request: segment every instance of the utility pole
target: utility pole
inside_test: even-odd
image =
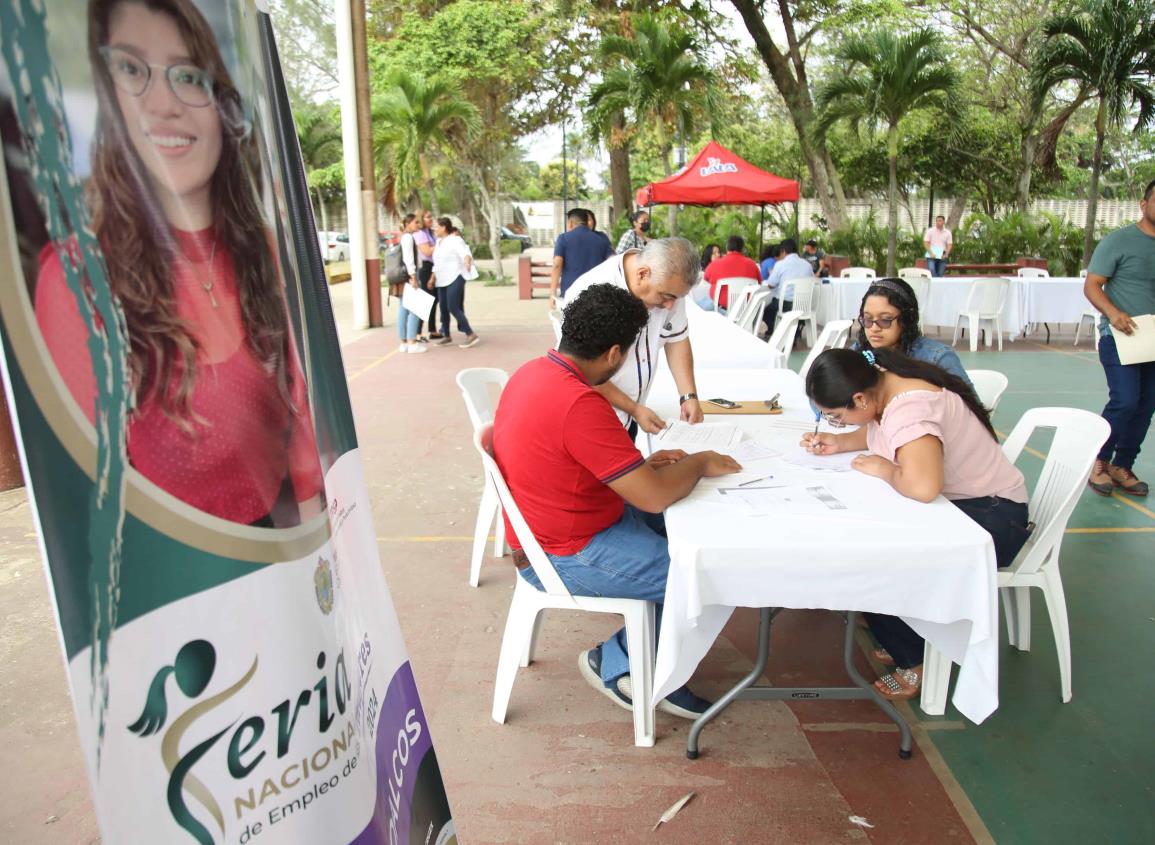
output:
[[[345,177],[345,200],[348,221],[347,226],[350,237],[353,326],[358,329],[368,328],[370,324],[368,304],[365,243],[361,191],[359,143],[357,112],[356,80],[351,16],[352,4],[347,0],[337,0],[334,4],[335,31],[337,51],[343,158]],[[378,279],[374,278],[373,283],[379,286]]]
[[[360,165],[362,219],[363,223],[369,327],[382,327],[382,316],[378,221],[371,120],[370,90],[367,55],[366,10],[365,0],[350,0],[357,118],[358,146]]]

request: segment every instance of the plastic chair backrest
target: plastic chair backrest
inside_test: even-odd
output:
[[[1040,268],[1030,267],[1019,267],[1017,271],[1018,278],[1050,278],[1050,274],[1048,270]]]
[[[840,278],[862,278],[871,279],[876,278],[876,273],[874,269],[866,267],[847,267],[842,270],[840,274]]]
[[[735,298],[742,289],[746,287],[759,284],[756,280],[746,277],[728,277],[716,281],[714,292],[714,298],[715,310],[719,307],[721,296],[723,289],[728,290],[727,302],[731,304],[735,302]]]
[[[904,279],[914,291],[919,309],[920,321],[927,308],[930,296],[931,286],[931,278],[928,274],[927,276],[913,276]]]
[[[853,324],[851,320],[834,320],[826,323],[816,342],[815,346],[811,349],[799,370],[799,376],[804,379],[808,371],[819,354],[827,349],[844,347]]]
[[[1043,467],[1029,500],[1029,515],[1035,526],[1033,533],[1009,569],[1016,574],[1028,574],[1036,571],[1059,550],[1068,519],[1081,496],[1099,450],[1110,434],[1110,425],[1099,415],[1085,410],[1056,407],[1039,407],[1028,410],[1018,422],[1002,446],[1003,452],[1012,463],[1019,457],[1032,433],[1039,428],[1055,428],[1055,433]]]
[[[753,296],[759,289],[759,285],[748,285],[741,288],[736,295],[732,293],[729,298],[729,304],[726,316],[729,321],[736,324],[742,320]]]
[[[779,287],[780,302],[788,285],[793,285],[792,309],[811,316],[815,309],[815,301],[818,290],[819,280],[814,277],[783,280]]]
[[[976,312],[982,315],[1000,314],[1005,303],[1010,284],[1007,279],[995,278],[979,279],[972,283],[963,313]]]
[[[1080,270],[1079,278],[1084,278],[1085,279],[1087,277],[1088,271],[1085,267],[1084,269]]]
[[[475,432],[493,422],[498,400],[508,380],[508,375],[504,370],[497,368],[468,368],[458,372],[456,380],[461,392]]]
[[[905,267],[898,270],[898,277],[908,281],[912,278],[922,278],[931,279],[932,275],[929,269],[916,267]]]
[[[783,314],[779,314],[777,324],[768,342],[768,346],[773,350],[779,352],[784,362],[788,357],[793,347],[794,340],[799,327],[799,322],[803,315],[802,311],[792,310]]]
[[[967,371],[968,376],[981,403],[992,413],[996,408],[1009,383],[1007,376],[1000,372],[992,370],[977,369]]]
[[[752,334],[756,333],[757,327],[766,305],[773,295],[773,290],[761,287],[752,293],[744,309],[735,322],[738,327]]]
[[[535,573],[548,594],[558,597],[569,598],[572,603],[572,597],[526,523],[506,483],[493,455],[492,446],[493,435],[492,424],[487,424],[474,433],[474,444],[481,457],[486,472],[497,491],[503,510]]]
[[[560,344],[562,336],[562,327],[564,316],[564,311],[555,308],[550,310],[548,313],[549,318],[555,334],[556,342],[555,347]]]

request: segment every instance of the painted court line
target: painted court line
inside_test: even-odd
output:
[[[1098,357],[1090,354],[1060,349],[1034,341],[1026,341],[1041,350],[1063,355],[1088,362],[1099,363]]]
[[[373,369],[396,355],[400,352],[399,348],[394,350],[382,356],[347,378],[347,382],[352,382],[368,371]]]

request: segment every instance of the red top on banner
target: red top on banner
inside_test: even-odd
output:
[[[682,171],[664,180],[647,185],[637,191],[636,202],[639,207],[660,204],[678,204],[708,206],[731,204],[764,205],[798,201],[800,196],[799,182],[777,176],[752,165],[712,140]]]

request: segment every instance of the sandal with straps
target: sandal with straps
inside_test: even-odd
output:
[[[896,665],[894,658],[889,653],[886,649],[878,648],[873,650],[872,655],[876,661],[884,665],[891,666]]]
[[[896,668],[894,672],[883,676],[876,681],[875,687],[883,697],[892,700],[910,700],[919,695],[921,688],[921,680],[920,673],[914,670]]]

